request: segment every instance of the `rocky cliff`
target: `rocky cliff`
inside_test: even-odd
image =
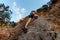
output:
[[[51,10],[50,8],[47,12],[48,16],[46,19],[46,16],[40,16],[35,20],[31,22],[28,28],[28,32],[25,34],[21,34],[23,35],[18,36],[18,40],[60,40],[60,0],[52,0],[55,1],[55,4],[53,1],[53,4],[51,4]],[[38,14],[40,14],[39,11]],[[44,12],[43,11],[43,13],[44,13]],[[42,15],[43,15],[43,14],[42,13]]]

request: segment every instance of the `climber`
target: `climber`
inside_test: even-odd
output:
[[[29,17],[27,22],[26,23],[24,28],[23,29],[24,33],[26,33],[29,23],[31,23],[32,20],[34,19],[34,20],[38,18],[38,15],[36,14],[37,12],[36,11],[32,11],[28,17]]]
[[[27,28],[29,24],[32,20],[33,19],[37,19],[38,17],[37,13],[36,15],[37,12],[36,11],[32,11],[29,16],[29,18],[26,24],[25,23],[25,28]]]

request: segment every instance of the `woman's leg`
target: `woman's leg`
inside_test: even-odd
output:
[[[29,18],[25,26],[25,28],[27,28],[32,19],[33,18]]]

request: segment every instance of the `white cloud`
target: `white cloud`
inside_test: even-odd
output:
[[[21,13],[23,13],[27,11],[25,10],[27,9],[23,8],[21,9]]]
[[[16,2],[13,2],[13,6],[16,6]]]
[[[22,18],[22,14],[26,12],[26,9],[24,8],[19,8],[16,3],[17,2],[13,2],[13,7],[12,7],[16,14],[17,21],[20,21],[18,20]]]

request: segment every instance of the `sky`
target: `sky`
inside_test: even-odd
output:
[[[35,10],[41,7],[43,6],[41,5],[47,4],[47,2],[51,1],[49,0],[0,0],[0,3],[4,3],[7,7],[7,4],[10,8],[10,9],[13,13],[11,16],[11,21],[13,21],[18,22],[20,19],[25,17],[29,15],[32,10]]]

